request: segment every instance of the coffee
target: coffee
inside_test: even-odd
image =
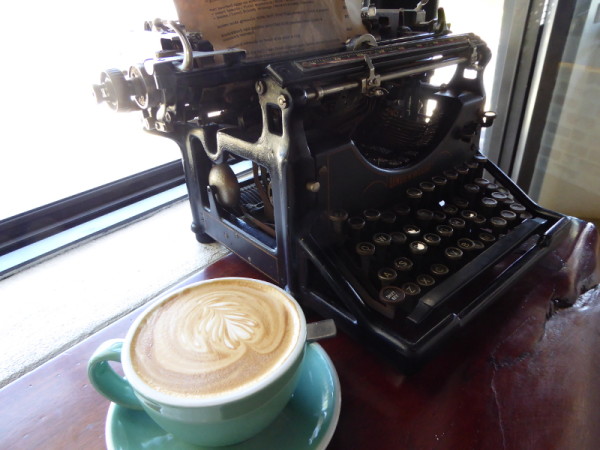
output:
[[[241,279],[232,280],[224,279],[194,286],[176,294],[150,311],[136,330],[131,343],[131,359],[134,370],[143,381],[154,389],[176,397],[207,398],[242,390],[259,382],[282,365],[292,352],[299,338],[301,320],[295,304],[283,293],[272,285]]]

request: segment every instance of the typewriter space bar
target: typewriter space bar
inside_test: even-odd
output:
[[[517,227],[505,238],[507,242],[498,242],[465,266],[451,278],[447,279],[442,285],[432,290],[421,298],[407,319],[416,324],[420,324],[429,316],[431,312],[464,287],[474,278],[470,275],[490,268],[504,257],[516,249],[541,226],[547,223],[545,219],[537,218],[533,218],[524,222]]]

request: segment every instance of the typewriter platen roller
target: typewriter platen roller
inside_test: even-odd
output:
[[[126,72],[108,69],[95,89],[96,97],[118,110],[141,109],[147,131],[172,138],[181,148],[195,234],[200,242],[219,241],[280,285],[291,291],[303,305],[335,320],[338,326],[407,367],[418,366],[457,329],[474,319],[551,246],[558,235],[568,229],[569,219],[534,204],[505,174],[479,152],[480,130],[492,124],[494,115],[484,111],[483,71],[491,55],[483,40],[472,34],[453,35],[448,31],[436,2],[421,2],[411,8],[364,8],[363,18],[372,34],[357,38],[336,51],[271,61],[245,61],[243,49],[215,50],[196,33],[187,33],[175,22],[157,24],[164,31],[161,53]],[[430,82],[436,68],[455,67],[454,74],[447,84],[435,85]]]

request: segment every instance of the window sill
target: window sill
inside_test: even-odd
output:
[[[0,317],[1,341],[3,356],[0,365],[0,388],[150,300],[172,285],[226,255],[229,251],[219,244],[204,245],[197,242],[189,230],[190,218],[189,206],[186,200],[178,202],[139,221],[81,245],[0,281],[0,297],[3,301],[3,313]]]

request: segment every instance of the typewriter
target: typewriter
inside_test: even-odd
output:
[[[408,369],[420,366],[456,332],[486,309],[569,229],[570,219],[537,205],[478,150],[481,129],[492,125],[494,113],[484,111],[483,71],[492,54],[484,42],[474,34],[451,34],[436,1],[402,1],[366,4],[361,15],[369,32],[332,51],[247,62],[243,49],[216,50],[197,33],[188,32],[177,22],[154,22],[162,33],[160,51],[153,57],[124,71],[113,69],[105,71],[94,89],[98,102],[106,102],[117,111],[140,110],[146,130],[173,139],[180,147],[193,219],[192,230],[200,243],[219,241],[279,285],[290,291],[304,306],[334,320],[340,328]],[[449,83],[438,85],[430,83],[435,70],[447,67],[455,68]]]

